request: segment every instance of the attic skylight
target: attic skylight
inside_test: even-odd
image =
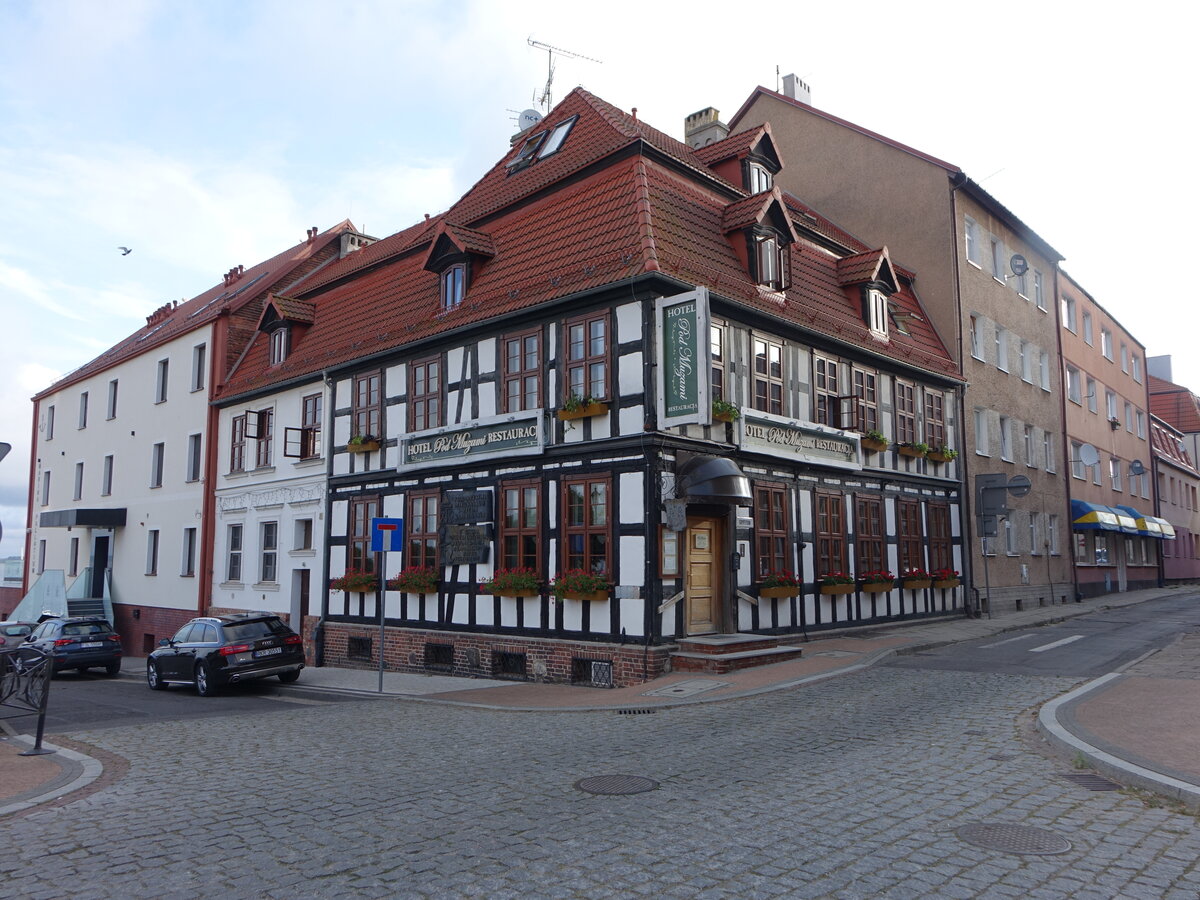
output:
[[[552,130],[539,132],[529,137],[522,146],[514,158],[506,164],[510,174],[531,165],[536,160],[541,160],[558,152],[561,148],[578,117],[574,116],[555,126]]]
[[[537,154],[539,159],[543,159],[559,150],[579,116],[575,116],[558,124],[551,132],[545,143]]]

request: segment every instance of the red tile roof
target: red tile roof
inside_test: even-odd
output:
[[[1149,402],[1152,413],[1183,433],[1190,434],[1200,433],[1200,399],[1187,388],[1151,375],[1148,379]]]
[[[1151,445],[1156,456],[1169,460],[1177,466],[1189,469],[1196,473],[1196,468],[1180,437],[1180,432],[1164,422],[1158,421],[1152,415],[1151,420]]]
[[[632,120],[583,91],[575,91],[547,117],[548,127],[570,115],[580,115],[561,152],[510,176],[514,183],[526,175],[557,182],[554,191],[510,191],[503,162],[476,185],[480,199],[469,193],[438,222],[430,220],[355,253],[349,267],[344,260],[296,295],[317,305],[316,319],[282,364],[268,368],[266,338],[256,339],[224,391],[226,396],[256,391],[475,323],[500,319],[553,300],[648,273],[663,272],[686,283],[707,285],[718,300],[725,298],[818,333],[948,377],[957,377],[955,366],[907,284],[892,298],[898,313],[906,314],[911,335],[894,329],[889,343],[871,338],[858,304],[851,301],[839,278],[834,226],[794,211],[790,217],[799,235],[791,250],[792,286],[782,296],[753,283],[725,231],[734,209],[773,207],[782,218],[803,205],[783,199],[778,191],[733,200],[725,184],[677,169],[675,155],[666,160],[650,151],[615,157],[602,167],[593,164],[605,154],[586,143],[593,139],[611,153],[614,117],[628,130]],[[447,223],[466,221],[467,211],[487,211],[486,233],[495,254],[471,281],[463,304],[443,314],[439,307],[438,275],[423,269],[426,249],[437,234],[464,227]],[[635,123],[637,134],[653,133],[641,123]],[[573,157],[577,169],[558,166]],[[850,249],[859,252],[869,249],[855,241]]]
[[[725,206],[721,227],[725,234],[760,223],[769,216],[775,218],[786,232],[791,240],[796,240],[796,235],[791,225],[790,219],[779,189],[774,187],[770,190],[732,202]]]
[[[211,322],[222,312],[241,309],[250,303],[263,298],[270,290],[285,290],[297,286],[297,273],[303,281],[303,264],[331,243],[339,240],[342,232],[354,230],[353,224],[346,220],[316,236],[314,240],[300,243],[265,261],[246,269],[231,283],[226,280],[189,300],[161,307],[149,316],[147,324],[94,359],[75,370],[35,396],[36,400],[150,350]]]
[[[311,324],[315,320],[316,304],[280,296],[269,296],[267,305],[274,308],[280,318],[284,320]]]
[[[839,259],[837,265],[839,283],[843,286],[850,286],[880,280],[887,281],[898,287],[898,282],[892,270],[886,247],[881,249],[867,251]]]
[[[721,140],[696,149],[694,153],[698,159],[710,166],[728,159],[739,158],[748,154],[757,144],[764,135],[770,134],[770,126],[768,122],[748,130],[731,135]]]

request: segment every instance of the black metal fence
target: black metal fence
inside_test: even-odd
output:
[[[50,683],[53,675],[53,658],[39,649],[24,646],[0,650],[0,718],[5,719],[36,715],[37,719],[35,747],[20,755],[38,755],[53,752],[42,748],[46,710],[48,704]]]

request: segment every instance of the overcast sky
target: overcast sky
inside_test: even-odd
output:
[[[526,44],[529,37],[600,61],[559,58],[552,92],[557,100],[578,84],[679,138],[685,115],[711,105],[728,120],[756,85],[776,86],[776,73],[795,72],[811,85],[814,105],[960,166],[1064,255],[1064,267],[1154,355],[1172,354],[1175,380],[1200,390],[1195,290],[1162,276],[1189,272],[1198,245],[1196,149],[1189,120],[1195,108],[1194,35],[1200,16],[1190,4],[1147,2],[1098,15],[1095,3],[779,3],[749,12],[745,5],[688,3],[449,2],[149,0],[0,0],[0,439],[14,446],[0,466],[0,556],[23,553],[32,395],[138,328],[157,306],[204,292],[234,265],[251,265],[345,218],[381,237],[450,206],[507,148],[518,110],[533,106],[547,79],[547,54]]]

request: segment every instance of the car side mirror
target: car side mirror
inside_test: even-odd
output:
[[[157,643],[161,647],[171,646],[173,642],[169,639],[162,639]]]

